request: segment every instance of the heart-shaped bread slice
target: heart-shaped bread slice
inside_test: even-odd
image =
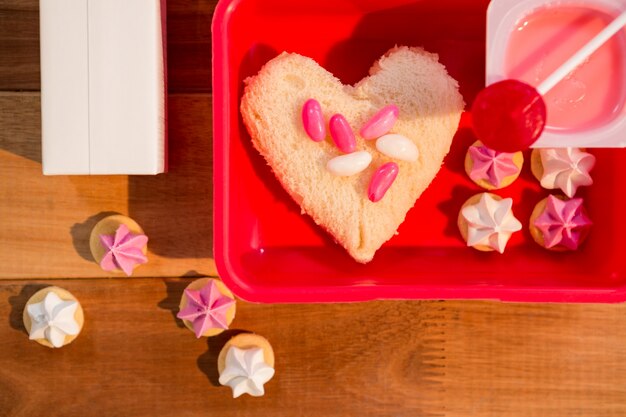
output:
[[[287,192],[316,223],[328,231],[349,253],[357,262],[368,263],[381,246],[393,236],[418,198],[436,176],[449,149],[458,126],[464,103],[456,81],[450,77],[436,55],[419,48],[395,47],[371,67],[369,75],[354,86],[345,85],[311,59],[297,54],[283,53],[266,64],[257,75],[247,79],[241,106],[242,115],[255,147],[266,160]],[[311,97],[320,103],[327,123],[332,115],[338,113],[346,117],[357,137],[357,150],[367,150],[374,158],[365,171],[349,177],[335,176],[325,168],[328,160],[342,154],[329,137],[316,143],[307,136],[302,124],[302,106]],[[376,150],[375,140],[365,141],[357,132],[378,110],[391,103],[399,107],[399,117],[391,132],[403,135],[418,145],[419,157],[416,162],[395,161]],[[367,195],[369,183],[376,169],[390,160],[399,164],[399,175],[380,202],[371,202]]]

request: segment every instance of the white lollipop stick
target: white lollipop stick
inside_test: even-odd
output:
[[[626,11],[624,11],[603,30],[557,69],[540,84],[536,89],[541,95],[545,95],[571,72],[574,70],[614,35],[626,25]]]

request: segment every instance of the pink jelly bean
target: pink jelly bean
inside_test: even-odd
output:
[[[368,194],[370,201],[377,202],[381,200],[384,196],[395,180],[399,172],[399,166],[394,162],[390,162],[381,166],[374,174],[369,185]]]
[[[355,136],[348,122],[345,117],[339,114],[334,114],[331,118],[329,123],[330,133],[333,140],[337,147],[344,153],[350,153],[355,151],[356,147],[356,141]]]
[[[304,103],[302,110],[302,119],[304,128],[308,136],[314,141],[319,142],[325,139],[326,135],[326,129],[321,107],[318,101],[314,99],[309,99]]]
[[[364,139],[369,140],[376,139],[388,133],[393,127],[399,116],[399,110],[397,106],[393,105],[388,105],[376,113],[360,130],[360,134]]]

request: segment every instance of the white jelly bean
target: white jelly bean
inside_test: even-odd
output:
[[[338,176],[352,176],[362,171],[368,167],[372,160],[372,156],[366,151],[359,151],[336,157],[328,161],[327,166],[328,171]]]
[[[378,151],[389,157],[404,161],[413,162],[418,159],[419,153],[417,146],[409,139],[403,135],[395,134],[389,134],[381,137],[376,141],[376,147]]]

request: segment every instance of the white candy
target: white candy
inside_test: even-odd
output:
[[[418,149],[412,141],[404,136],[397,134],[387,134],[376,140],[376,148],[385,155],[392,158],[404,161],[413,162],[417,160],[419,155]]]
[[[328,171],[338,176],[352,176],[362,171],[368,167],[372,160],[372,156],[366,151],[359,151],[336,157],[328,161],[327,166]]]

